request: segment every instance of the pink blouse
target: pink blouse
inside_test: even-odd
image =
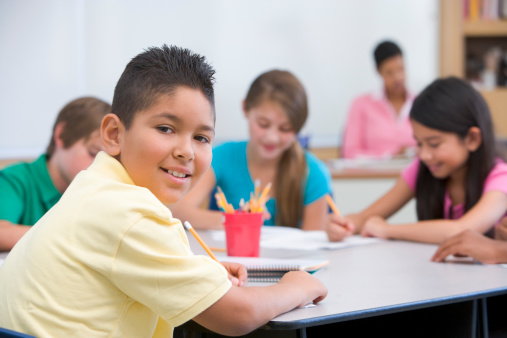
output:
[[[409,93],[406,100],[398,116],[395,110],[383,92],[380,93],[363,95],[354,100],[352,104],[349,112],[343,139],[342,150],[342,156],[345,158],[368,157],[379,157],[391,156],[399,152],[402,147],[412,147],[416,146],[409,118],[409,114],[413,101],[415,97]]]
[[[498,160],[486,179],[483,190],[483,194],[489,191],[499,191],[507,194],[507,164],[501,160]],[[415,159],[409,166],[402,171],[401,175],[404,180],[413,191],[415,191],[419,164],[419,159]],[[465,207],[464,203],[453,206],[448,192],[446,191],[444,199],[444,218],[449,220],[449,211],[452,206],[453,219],[458,219],[464,215],[465,211]]]

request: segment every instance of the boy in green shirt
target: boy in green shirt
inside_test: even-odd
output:
[[[54,125],[50,143],[45,153],[31,163],[18,163],[5,168],[0,171],[0,251],[10,250],[16,243],[60,198],[62,194],[79,171],[87,168],[92,162],[95,156],[103,148],[100,138],[100,124],[103,117],[111,111],[111,105],[95,97],[82,97],[69,102],[59,113]]]

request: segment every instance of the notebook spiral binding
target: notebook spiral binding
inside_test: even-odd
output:
[[[248,282],[278,282],[283,276],[285,274],[290,271],[296,271],[300,270],[299,266],[291,265],[275,265],[271,266],[248,267],[247,272],[248,270]]]

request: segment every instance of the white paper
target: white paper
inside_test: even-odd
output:
[[[368,238],[357,235],[348,237],[340,242],[330,242],[325,231],[304,231],[299,229],[277,226],[263,226],[261,232],[261,248],[280,249],[305,250],[333,250],[346,248],[359,245],[363,245],[375,243],[382,241],[382,239],[374,238]],[[214,230],[210,232],[213,240],[225,242],[225,232],[221,230]]]

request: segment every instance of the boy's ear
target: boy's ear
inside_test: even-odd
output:
[[[101,135],[102,141],[107,153],[112,156],[116,156],[120,154],[121,150],[120,144],[125,130],[123,123],[119,119],[117,115],[113,114],[107,114],[103,119],[101,125]]]
[[[468,150],[472,152],[476,151],[480,146],[482,143],[482,134],[480,128],[474,126],[470,128],[467,135],[465,139],[465,144]]]
[[[55,129],[53,135],[54,140],[55,144],[58,148],[63,148],[64,146],[61,136],[63,132],[65,126],[65,122],[59,122],[55,127]]]
[[[245,116],[246,117],[247,117],[247,113],[245,101],[244,99],[242,102],[242,109]]]

